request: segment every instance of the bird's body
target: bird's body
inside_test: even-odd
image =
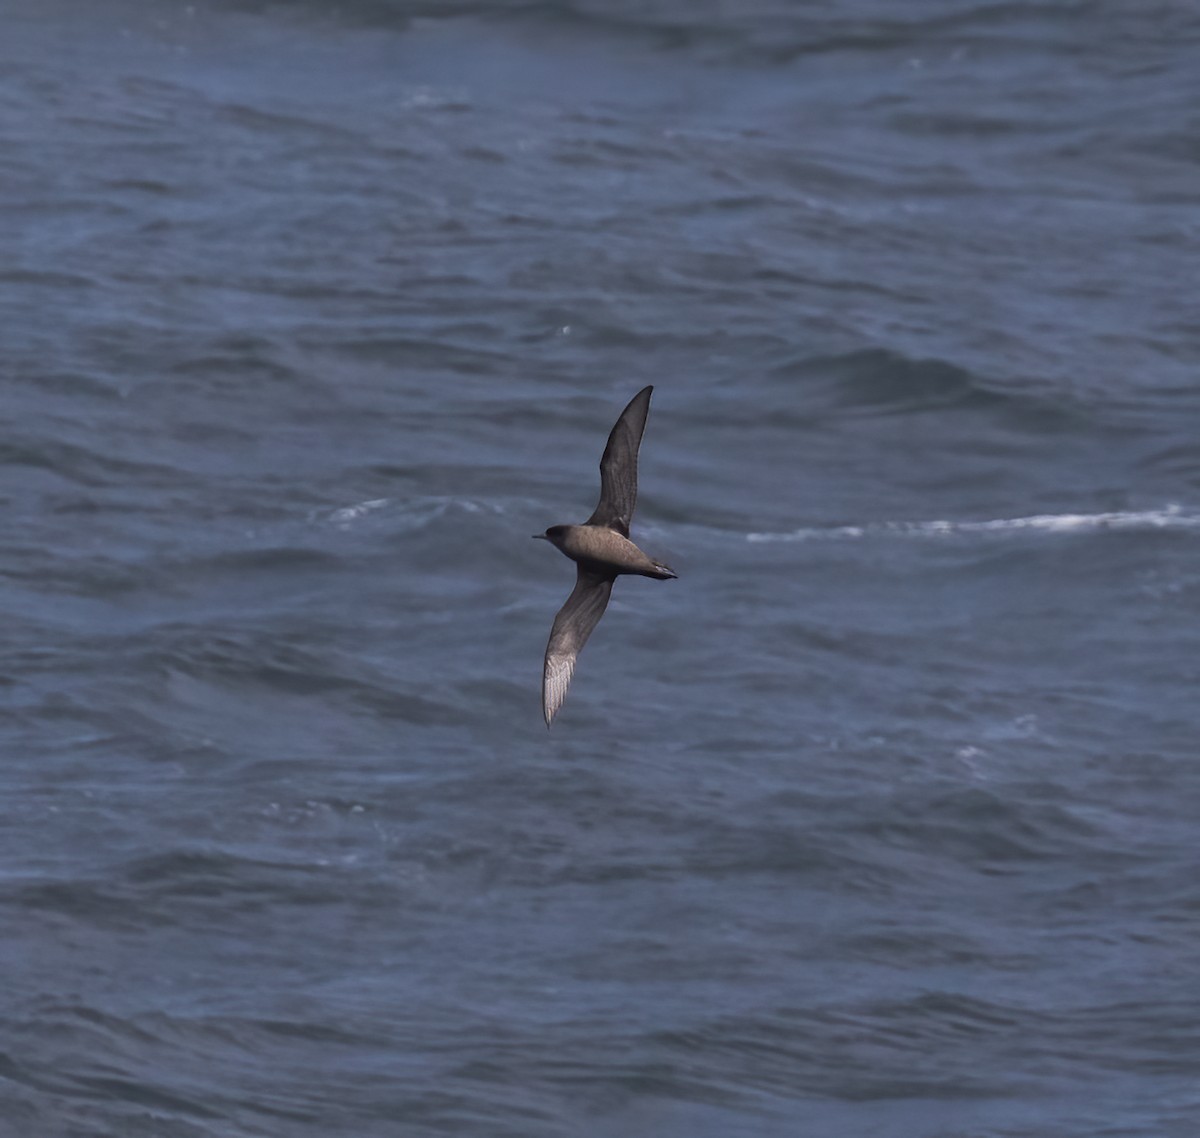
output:
[[[608,572],[614,575],[639,575],[661,579],[670,579],[676,576],[670,569],[649,557],[626,536],[607,526],[584,524],[552,527],[544,536],[562,552],[581,566],[602,573]]]
[[[637,458],[653,388],[648,385],[632,399],[614,425],[601,462],[601,497],[593,514],[583,525],[557,525],[534,537],[546,539],[577,563],[577,585],[555,617],[545,656],[543,683],[543,711],[549,727],[566,696],[578,654],[606,609],[614,581],[618,575],[639,575],[660,579],[673,579],[677,575],[667,566],[647,556],[629,539],[629,526],[637,499]]]

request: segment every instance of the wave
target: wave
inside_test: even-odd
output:
[[[714,59],[754,66],[787,66],[822,53],[903,53],[909,67],[919,67],[926,58],[959,60],[974,36],[1004,37],[1017,48],[1068,52],[1074,40],[1070,9],[1053,0],[1024,0],[1020,3],[969,2],[948,8],[946,3],[818,5],[801,5],[788,0],[762,0],[756,4],[716,3],[694,5],[683,0],[367,0],[346,0],[334,6],[326,0],[216,0],[215,7],[272,18],[292,13],[349,24],[409,33],[436,22],[503,24],[639,41],[660,52],[694,52],[710,62]],[[1107,44],[1113,51],[1144,43],[1153,48],[1188,42],[1193,30],[1188,6],[1166,6],[1154,21],[1111,15],[1121,32]]]
[[[343,530],[367,517],[383,511],[389,527],[403,531],[421,529],[455,511],[472,514],[504,512],[500,507],[468,498],[455,496],[432,496],[428,495],[408,499],[390,498],[378,498],[335,508],[327,508],[311,511],[308,517],[310,524],[328,523]]]
[[[1187,509],[1175,503],[1160,508],[1136,511],[1117,511],[1088,514],[1046,514],[986,520],[964,520],[890,521],[829,527],[806,527],[786,532],[753,532],[745,535],[748,542],[779,542],[852,539],[875,537],[941,537],[962,534],[997,534],[1033,532],[1050,533],[1075,533],[1109,529],[1118,530],[1200,529],[1200,510]]]

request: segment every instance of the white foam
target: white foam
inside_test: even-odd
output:
[[[943,520],[878,522],[860,526],[812,527],[777,533],[762,532],[745,535],[749,542],[777,542],[854,539],[876,536],[925,537],[942,537],[960,534],[1021,532],[1070,533],[1109,529],[1200,529],[1200,510],[1186,510],[1175,503],[1157,509],[1134,511],[1119,511],[1091,514],[1046,514],[1012,518],[955,521]]]
[[[329,520],[336,522],[349,522],[370,512],[387,506],[392,500],[386,498],[366,501],[355,505],[335,509],[329,516]]]
[[[310,522],[331,524],[343,531],[368,516],[386,509],[386,525],[402,530],[419,529],[455,511],[473,514],[486,513],[499,514],[504,512],[503,506],[460,497],[424,495],[410,498],[383,498],[370,500],[329,510],[316,511],[309,515]]]

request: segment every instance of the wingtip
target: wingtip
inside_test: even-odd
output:
[[[547,729],[550,729],[562,705],[563,700],[560,695],[556,704],[554,692],[548,688],[544,679],[542,696],[543,716]]]

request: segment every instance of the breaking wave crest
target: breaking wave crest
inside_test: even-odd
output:
[[[1074,533],[1110,529],[1128,530],[1147,529],[1200,529],[1200,511],[1170,504],[1157,509],[1133,511],[1118,511],[1088,514],[1045,514],[1011,518],[953,521],[943,520],[875,522],[859,526],[807,527],[785,532],[757,532],[746,535],[749,542],[775,542],[850,539],[887,536],[920,538],[950,536],[960,534],[999,534],[1019,532]]]

